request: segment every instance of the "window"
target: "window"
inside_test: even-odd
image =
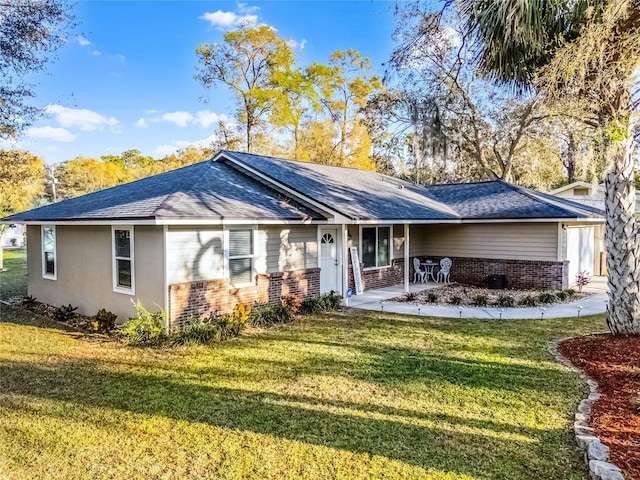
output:
[[[121,293],[134,294],[134,261],[133,254],[134,250],[133,245],[133,228],[129,227],[121,228],[114,227],[112,231],[113,233],[113,275],[114,291]]]
[[[253,229],[243,229],[241,230],[229,230],[229,245],[228,256],[230,285],[248,284],[253,283],[253,270],[254,252]]]
[[[55,226],[41,226],[42,240],[42,274],[44,278],[55,280],[57,278],[56,259],[56,233]]]
[[[390,251],[391,241],[391,231],[390,227],[363,227],[361,238],[362,258],[365,268],[385,267],[390,265],[391,259]]]

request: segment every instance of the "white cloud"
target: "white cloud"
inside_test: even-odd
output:
[[[114,57],[115,59],[121,62],[124,62],[126,58],[124,55],[120,54],[115,54]]]
[[[209,22],[214,27],[222,29],[228,29],[244,25],[248,25],[257,24],[258,16],[247,12],[255,12],[258,7],[247,7],[244,4],[239,4],[239,8],[242,5],[241,13],[248,13],[244,15],[239,15],[233,12],[224,12],[220,10],[213,12],[206,12],[198,18]]]
[[[75,140],[76,136],[67,130],[63,128],[59,128],[48,126],[42,127],[32,127],[28,129],[26,133],[28,137],[36,138],[40,138],[47,139],[60,142],[71,142]]]
[[[290,48],[294,49],[299,48],[299,50],[303,50],[308,40],[304,39],[302,39],[299,43],[297,40],[293,39],[289,39],[286,43]]]
[[[175,124],[181,127],[186,127],[194,120],[194,116],[190,113],[185,111],[175,111],[177,112],[164,113],[161,117],[161,119]]]
[[[56,120],[61,126],[69,128],[76,127],[83,131],[90,131],[101,130],[105,127],[109,127],[113,130],[117,130],[119,126],[118,120],[114,117],[106,117],[94,111],[86,109],[79,109],[69,108],[54,104],[50,104],[45,108],[45,112],[54,116]]]
[[[215,133],[209,136],[198,140],[193,141],[179,140],[172,140],[170,144],[164,144],[160,145],[152,152],[156,155],[161,156],[169,155],[181,149],[186,148],[190,146],[199,147],[208,147],[219,139]]]
[[[202,127],[207,128],[211,125],[220,121],[227,121],[228,117],[224,114],[220,115],[214,112],[207,110],[202,110],[197,112],[194,122],[200,124]]]
[[[171,154],[180,149],[176,146],[171,144],[162,144],[164,145],[159,145],[153,152],[154,155],[163,157]]]
[[[82,46],[86,46],[91,45],[92,42],[91,42],[83,36],[82,35],[78,35],[77,38],[78,43]]]
[[[96,56],[100,56],[103,54],[100,51],[96,50],[92,50],[90,53],[91,55]]]
[[[137,122],[136,121],[136,126],[140,128],[147,128],[148,126],[148,124],[145,118],[139,118]]]
[[[237,5],[238,11],[243,14],[249,14],[257,12],[260,8],[257,6],[251,6],[245,3],[238,2]]]

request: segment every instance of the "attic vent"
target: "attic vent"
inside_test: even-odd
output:
[[[588,189],[586,188],[575,188],[574,191],[574,195],[577,196],[587,196],[588,194]]]

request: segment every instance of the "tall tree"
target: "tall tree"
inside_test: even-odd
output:
[[[64,0],[11,0],[0,4],[0,139],[14,137],[32,122],[40,109],[32,105],[33,87],[27,80],[28,74],[42,70],[58,48],[66,42],[65,31],[73,23],[69,7]]]
[[[602,154],[607,163],[605,179],[606,236],[609,297],[607,325],[614,334],[640,334],[640,266],[638,246],[636,239],[634,167],[633,157],[634,132],[638,119],[637,73],[640,66],[640,2],[636,0],[587,0],[575,2],[559,2],[552,0],[510,1],[460,0],[459,6],[467,18],[468,31],[477,42],[478,51],[484,71],[495,79],[524,88],[535,86],[551,97],[572,97],[583,102],[583,119],[599,131],[602,138]]]
[[[30,208],[35,200],[44,193],[44,172],[42,160],[31,153],[19,150],[0,150],[0,217]],[[3,255],[1,242],[0,244],[0,272],[3,268],[2,261]],[[0,225],[0,235],[4,232],[6,225]]]
[[[507,89],[493,85],[481,77],[477,69],[477,57],[456,11],[434,12],[422,9],[420,4],[409,4],[399,11],[399,26],[395,34],[399,44],[392,54],[390,65],[394,68],[390,73],[398,75],[400,94],[395,119],[408,126],[412,132],[412,151],[415,158],[416,174],[425,169],[441,181],[450,178],[461,162],[470,161],[476,163],[486,178],[514,179],[513,165],[521,158],[524,145],[536,126],[547,119],[548,115],[535,95],[519,98]]]
[[[271,111],[276,100],[277,92],[274,80],[276,73],[282,70],[290,70],[294,62],[294,54],[285,39],[278,35],[277,31],[267,25],[247,25],[238,30],[225,33],[223,43],[201,44],[196,51],[198,62],[194,78],[206,88],[210,88],[216,83],[222,83],[231,89],[238,103],[238,118],[245,128],[246,138],[246,151],[253,152],[254,132],[266,118]]]
[[[309,67],[310,74],[314,79],[320,100],[329,119],[334,124],[333,146],[329,156],[315,161],[358,168],[376,169],[371,157],[371,142],[364,121],[364,109],[369,99],[384,88],[379,76],[371,74],[370,60],[354,49],[344,51],[338,50],[330,55],[329,64],[325,65],[316,62]]]
[[[66,161],[59,165],[55,170],[55,177],[58,181],[57,190],[58,198],[63,199],[70,198],[100,190],[117,185],[123,181],[124,172],[120,164],[113,162],[106,162],[91,158],[78,157],[74,159]]]

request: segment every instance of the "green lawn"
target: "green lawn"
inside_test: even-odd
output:
[[[26,274],[26,248],[3,248],[4,258],[4,270],[0,272],[0,299],[4,299],[19,295],[23,296],[27,294]]]
[[[249,333],[215,347],[192,347],[170,350],[140,349],[78,335],[18,310],[3,309],[0,321],[0,478],[20,479],[159,478],[352,479],[405,478],[461,479],[587,479],[587,472],[572,439],[573,413],[586,392],[584,382],[550,359],[546,348],[549,340],[604,328],[603,317],[518,321],[497,321],[421,318],[373,312],[354,312],[308,318],[296,323]]]

